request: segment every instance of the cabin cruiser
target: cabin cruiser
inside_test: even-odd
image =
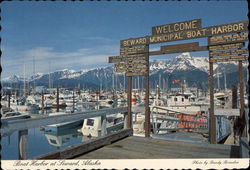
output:
[[[173,94],[168,96],[167,99],[167,104],[165,105],[155,105],[151,106],[151,110],[154,111],[156,106],[159,110],[159,108],[163,108],[161,112],[165,113],[166,111],[163,110],[169,110],[177,112],[180,112],[188,114],[195,115],[199,113],[207,113],[208,111],[208,103],[198,103],[196,100],[195,96],[191,93],[176,93],[178,94]]]
[[[85,136],[98,137],[102,135],[102,118],[100,117],[93,117],[95,118],[91,118],[85,119],[85,120],[81,129],[82,134]],[[107,133],[111,133],[118,130],[122,129],[124,126],[124,124],[123,115],[113,115],[115,116],[110,116],[106,118],[106,126],[105,126]]]

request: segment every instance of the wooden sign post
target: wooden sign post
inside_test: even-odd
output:
[[[127,127],[131,129],[133,128],[132,121],[132,103],[131,99],[132,95],[132,76],[147,76],[148,70],[149,61],[148,58],[148,52],[149,50],[148,45],[142,45],[138,46],[131,46],[122,48],[121,46],[120,51],[120,56],[115,56],[109,57],[109,63],[116,63],[115,66],[115,70],[116,72],[125,73],[125,74],[128,78],[128,87],[127,100],[128,112]],[[149,133],[147,133],[147,136],[149,136]],[[147,98],[146,101],[148,101]],[[145,97],[148,98],[150,97]]]
[[[146,85],[145,89],[146,87],[145,98],[145,137],[150,137],[151,126],[150,119],[150,114],[149,99],[149,51],[146,56],[147,65],[146,80]]]
[[[244,21],[202,28],[201,23],[201,19],[194,19],[196,20],[185,21],[171,24],[156,26],[152,27],[152,35],[148,36],[128,39],[120,41],[120,56],[109,57],[109,63],[117,63],[114,68],[118,72],[125,72],[125,74],[128,78],[128,97],[129,127],[132,128],[131,98],[132,92],[132,76],[146,76],[146,83],[145,120],[145,137],[149,137],[151,128],[150,120],[149,97],[149,56],[184,52],[201,51],[209,51],[209,64],[210,76],[209,80],[210,88],[210,124],[209,128],[210,134],[210,142],[214,144],[216,141],[216,131],[214,111],[214,96],[213,63],[218,62],[239,61],[241,107],[240,116],[242,117],[244,105],[243,100],[243,78],[242,61],[248,59],[248,49],[244,49],[244,42],[248,40],[248,21]],[[149,52],[149,44],[161,43],[192,39],[203,38],[208,36],[208,46],[199,46],[199,42],[188,43],[182,44],[161,46],[160,51],[155,51]]]
[[[248,35],[248,33],[238,33],[236,34],[225,35],[221,36],[211,37],[208,38],[209,52],[210,77],[210,132],[214,132],[216,130],[214,122],[215,118],[214,113],[214,96],[213,89],[214,91],[213,82],[213,63],[216,62],[222,62],[237,61],[239,64],[239,68],[240,100],[240,119],[242,119],[244,110],[244,95],[243,78],[243,74],[242,61],[246,60],[248,59],[248,55],[241,55],[243,54],[247,54],[249,53],[248,49],[242,49],[243,46],[244,48],[244,43],[247,39],[246,35]],[[214,133],[210,133],[210,142],[213,144],[217,143],[216,142],[216,134]]]

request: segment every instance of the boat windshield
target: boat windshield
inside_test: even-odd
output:
[[[89,126],[93,126],[94,124],[94,119],[87,119],[87,125]]]

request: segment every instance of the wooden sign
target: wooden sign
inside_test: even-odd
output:
[[[170,24],[165,25],[157,26],[152,27],[152,35],[166,34],[167,33],[178,32],[186,30],[189,30],[201,28],[201,19],[196,19],[194,20],[186,21]]]
[[[115,71],[118,72],[122,73],[123,72],[127,72],[132,71],[130,72],[141,71],[146,72],[147,70],[147,64],[143,63],[139,63],[130,62],[126,63],[121,63],[115,64]]]
[[[119,63],[117,63],[113,66],[118,67],[126,67],[127,63],[123,62]]]
[[[127,67],[127,71],[140,71],[138,70],[145,71],[147,68],[147,66],[143,64],[139,64],[135,65],[130,65]]]
[[[231,50],[217,51],[213,51],[209,53],[209,56],[217,56],[232,55],[247,54],[248,54],[248,49],[238,49],[236,50]]]
[[[131,65],[128,65],[127,68],[147,68],[147,65],[145,64],[135,64]]]
[[[149,44],[149,38],[147,35],[146,37],[132,38],[125,40],[121,40],[120,42],[120,46],[122,47],[126,47],[140,45],[145,45]]]
[[[197,46],[199,47],[194,47],[182,48],[178,48],[165,51],[166,50],[154,51],[149,52],[149,56],[159,55],[166,54],[178,53],[189,52],[202,51],[206,51],[208,50],[208,46]]]
[[[114,67],[116,72],[120,72],[120,73],[128,71],[127,70],[127,68],[125,63],[117,63],[119,64],[115,64]]]
[[[128,70],[125,68],[115,67],[115,72],[122,73],[126,72]]]
[[[144,45],[139,46],[127,47],[120,48],[120,55],[128,55],[135,54],[144,53],[148,52],[149,48],[148,50],[148,46]]]
[[[225,44],[232,43],[241,42],[248,41],[248,32],[244,32],[242,33],[232,34],[219,36],[209,37],[208,40],[208,44],[210,45]]]
[[[131,68],[133,67],[129,68],[131,67],[127,68],[127,72],[145,72],[148,70],[145,68]]]
[[[131,60],[133,61],[129,61],[126,63],[130,65],[137,64],[147,64],[147,61],[145,60]]]
[[[134,54],[136,55],[132,55],[126,56],[127,55],[117,56],[113,56],[109,57],[109,63],[114,63],[123,62],[135,60],[144,60],[146,59],[146,55],[144,54]]]
[[[248,29],[248,21],[244,21],[240,22],[215,26],[193,30],[189,30],[175,33],[163,34],[164,35],[153,36],[149,37],[149,44],[150,44],[173,41],[190,39],[206,37],[217,35],[225,34],[229,33],[233,33],[247,31]]]
[[[175,41],[182,40],[200,38],[206,37],[231,33],[236,33],[241,32],[248,31],[248,21],[243,21],[234,23],[228,24],[226,24],[197,29],[193,30],[187,30],[179,32],[166,33],[166,34],[152,36],[148,36],[123,40],[120,41],[120,46],[123,47],[139,45],[153,44],[158,43]]]
[[[110,63],[115,63],[122,62],[122,58],[125,56],[121,57],[123,56],[113,56],[109,57],[108,63],[109,62]]]
[[[235,43],[233,44],[227,44],[221,45],[209,46],[209,50],[212,51],[222,50],[231,49],[236,49],[244,47],[244,43]]]
[[[179,44],[173,45],[161,46],[160,49],[160,53],[163,54],[180,53],[184,52],[199,51],[207,51],[208,49],[208,47],[206,46],[199,46],[199,43],[198,42],[194,42],[192,43]],[[150,52],[150,56],[152,53],[153,52]]]
[[[240,61],[248,60],[248,57],[250,56],[243,55],[241,56],[232,56],[222,57],[218,57],[210,58],[210,61],[213,62],[224,62],[234,61],[238,61],[242,60]]]
[[[130,76],[145,76],[146,74],[146,72],[126,72],[126,74],[125,75],[129,77]]]
[[[133,57],[129,56],[123,59],[125,60],[123,61],[128,62],[134,62],[138,61],[138,62],[142,61],[142,62],[146,60],[146,56],[139,56]]]
[[[199,42],[194,42],[192,43],[179,44],[171,45],[161,46],[160,49],[162,51],[170,51],[174,49],[182,48],[186,48],[197,47],[199,46]]]

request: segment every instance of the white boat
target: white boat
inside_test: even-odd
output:
[[[63,130],[79,127],[83,122],[85,120],[76,120],[74,121],[69,121],[61,123],[53,124],[44,126],[43,129],[44,127],[45,132],[57,132]],[[49,116],[62,115],[69,114],[65,112],[56,112],[58,113],[53,113],[49,114]]]
[[[83,120],[78,120],[76,121],[70,121],[62,123],[54,124],[50,125],[46,125],[44,128],[46,132],[56,132],[64,130],[78,127],[82,124]]]
[[[85,120],[81,129],[81,131],[84,136],[88,136],[95,137],[101,136],[102,126],[102,124],[101,117],[96,117],[92,118],[89,118]],[[123,117],[121,116],[111,116],[106,118],[106,129],[107,133],[111,133],[114,131],[116,131],[122,129],[124,125]]]
[[[4,114],[3,113],[1,120],[2,123],[5,122],[13,120],[25,119],[30,118],[30,115],[26,114],[27,113],[13,112],[8,112]]]

